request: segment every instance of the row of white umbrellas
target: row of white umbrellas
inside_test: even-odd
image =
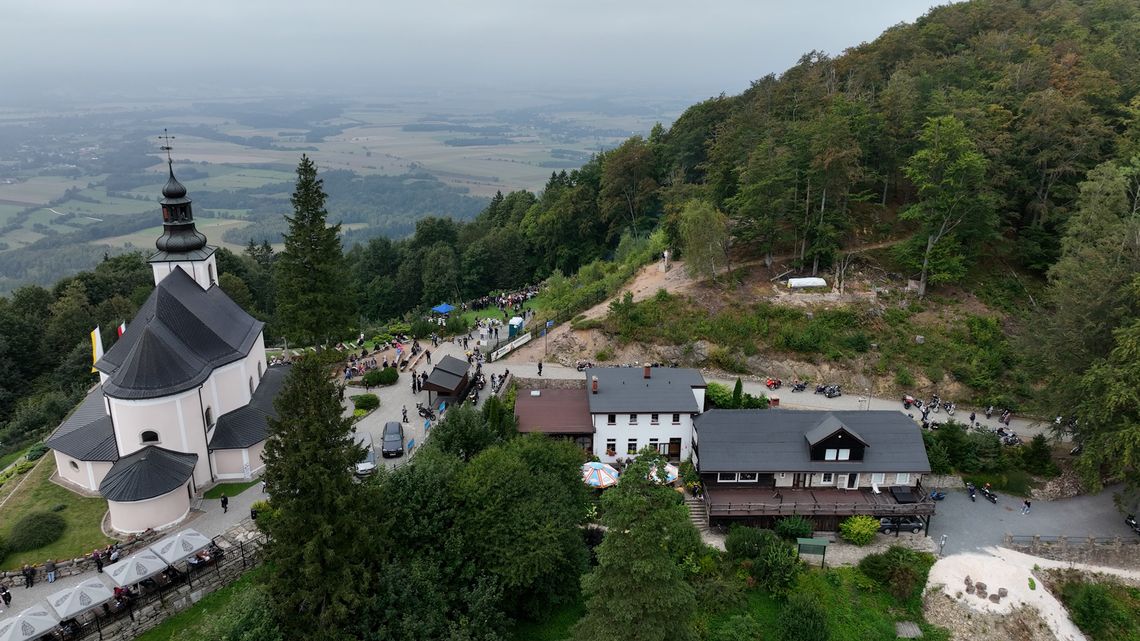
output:
[[[24,610],[16,616],[0,621],[0,641],[30,641],[51,633],[62,620],[74,617],[111,600],[114,596],[114,591],[98,578],[91,578],[72,588],[66,589],[51,595],[46,604],[38,604]],[[160,573],[169,566],[184,560],[210,545],[211,540],[195,530],[186,529],[162,540],[142,551],[128,557],[109,567],[105,574],[116,586],[123,587],[135,584]]]
[[[581,470],[583,482],[593,488],[606,488],[617,484],[620,474],[618,470],[612,466],[601,462],[594,461],[583,464]],[[665,482],[671,484],[677,480],[679,473],[677,466],[667,463],[664,467],[665,475]],[[651,479],[658,480],[658,473],[655,464],[650,469],[649,475]]]

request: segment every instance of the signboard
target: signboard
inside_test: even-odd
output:
[[[490,355],[490,361],[496,361],[518,347],[530,341],[532,337],[532,333],[528,332],[521,335],[516,339],[494,351]]]
[[[800,555],[808,554],[813,555],[819,555],[824,558],[821,561],[821,567],[823,567],[825,560],[826,550],[829,543],[828,539],[816,538],[797,538],[797,548]]]

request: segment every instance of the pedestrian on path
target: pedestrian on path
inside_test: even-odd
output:
[[[25,581],[25,588],[27,589],[33,587],[36,572],[35,568],[25,563],[22,568],[21,572]]]
[[[6,586],[0,584],[0,600],[2,600],[4,608],[9,607],[11,602],[12,598],[11,594]]]
[[[402,408],[402,421],[403,423],[407,423],[409,422],[408,417],[406,406],[405,404]]]
[[[228,513],[228,508],[229,500],[227,496],[223,493],[221,496],[221,506],[223,510],[223,513]]]
[[[538,372],[538,376],[542,376],[542,372],[543,366],[541,360],[538,364],[537,370]]]
[[[1025,499],[1023,503],[1022,515],[1026,515],[1030,513],[1031,506],[1031,502],[1029,499]]]
[[[91,557],[96,566],[97,573],[103,573],[103,561],[99,550],[96,549],[92,552]]]
[[[45,562],[44,566],[44,570],[49,584],[54,582],[56,578],[56,562],[52,559],[50,559]]]
[[[431,351],[429,350],[425,350],[426,359],[428,364],[431,364],[432,360]]]
[[[975,423],[976,418],[976,414],[975,412],[971,412],[970,417],[970,423],[972,427]]]

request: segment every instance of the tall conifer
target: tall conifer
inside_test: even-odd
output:
[[[352,300],[347,291],[347,279],[339,236],[340,224],[327,226],[323,181],[317,178],[317,167],[307,156],[303,155],[297,169],[296,187],[291,199],[295,215],[286,216],[290,229],[284,238],[285,248],[276,258],[277,319],[281,332],[290,339],[303,345],[312,345],[342,338],[349,332],[353,316]]]

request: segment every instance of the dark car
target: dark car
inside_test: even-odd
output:
[[[404,436],[402,424],[394,421],[386,422],[382,436],[381,453],[384,458],[392,457],[398,457],[402,455],[404,451],[403,446]]]
[[[925,523],[917,517],[909,516],[901,517],[886,517],[880,518],[880,524],[879,531],[885,534],[890,534],[899,531],[909,531],[916,534],[920,532],[925,527]]]

